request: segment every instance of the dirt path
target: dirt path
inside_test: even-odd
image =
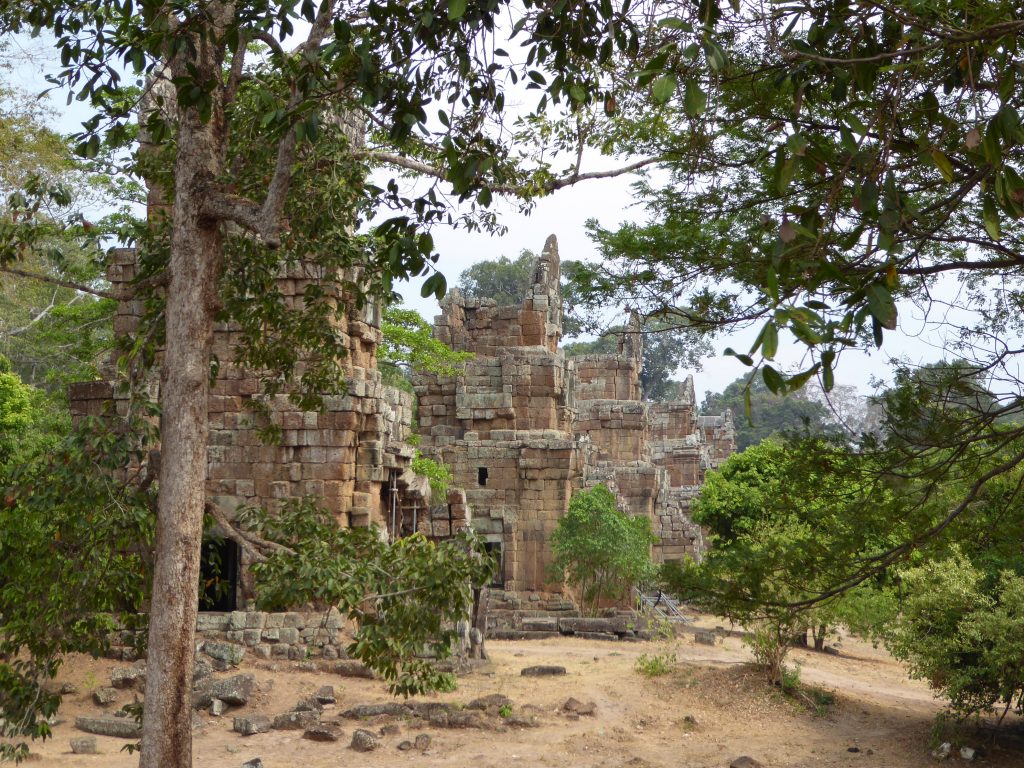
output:
[[[884,653],[856,640],[844,639],[840,657],[795,650],[790,659],[800,666],[802,681],[835,690],[838,702],[826,716],[816,716],[767,686],[748,668],[749,654],[737,637],[726,637],[713,647],[697,645],[687,636],[672,643],[614,643],[567,638],[526,642],[490,642],[491,663],[460,680],[457,691],[432,698],[438,701],[465,703],[479,696],[500,692],[513,700],[515,714],[535,715],[539,728],[512,728],[496,717],[497,729],[443,729],[398,722],[398,732],[383,736],[377,751],[359,755],[348,748],[351,731],[360,726],[378,731],[386,720],[362,724],[342,720],[343,739],[332,744],[303,740],[301,731],[276,731],[244,738],[232,732],[232,717],[205,718],[194,734],[195,766],[205,768],[235,768],[258,755],[266,768],[390,767],[403,765],[507,768],[511,765],[587,768],[722,768],[739,755],[751,755],[769,768],[921,768],[935,764],[928,754],[932,720],[940,707],[925,685],[907,679],[900,666]],[[112,663],[76,658],[69,663],[59,681],[77,684],[81,692],[67,698],[52,740],[36,746],[36,766],[127,768],[137,760],[120,750],[125,741],[97,736],[100,755],[72,755],[68,739],[81,735],[71,724],[76,715],[97,714],[90,693],[107,682]],[[300,698],[327,684],[335,686],[339,705],[323,713],[326,719],[351,706],[389,701],[383,683],[294,668],[294,664],[283,663],[276,669],[266,664],[242,666],[257,677],[262,692],[243,711],[273,716],[287,710]],[[675,654],[670,673],[652,679],[638,674],[633,667],[640,655]],[[1024,752],[996,748],[976,763],[994,768],[1024,767]],[[572,719],[559,710],[568,697],[597,703],[596,715]],[[528,678],[519,675],[523,666],[553,663],[567,668],[565,677]],[[427,732],[433,740],[427,752],[397,750],[398,742]],[[131,698],[123,691],[118,706]]]

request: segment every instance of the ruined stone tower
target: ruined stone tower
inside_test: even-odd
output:
[[[617,354],[567,358],[560,348],[562,309],[557,241],[551,236],[535,265],[532,284],[519,307],[497,307],[493,301],[466,298],[456,289],[445,298],[434,334],[455,349],[476,354],[459,377],[416,376],[421,450],[451,467],[455,482],[446,499],[431,499],[428,482],[412,471],[413,396],[383,384],[376,360],[381,337],[379,312],[375,307],[343,309],[335,321],[347,344],[345,392],[326,393],[324,411],[301,411],[284,394],[267,399],[270,423],[280,428],[281,442],[269,445],[260,438],[259,428],[267,425],[245,403],[260,391],[256,374],[232,364],[238,330],[224,323],[216,328],[213,352],[221,362],[209,399],[210,439],[206,500],[229,518],[243,505],[274,505],[288,499],[316,496],[344,527],[377,525],[386,536],[399,537],[415,532],[441,540],[471,525],[501,562],[496,584],[508,595],[562,595],[562,584],[551,582],[549,541],[575,490],[605,483],[629,513],[648,517],[659,540],[653,555],[662,562],[702,554],[702,531],[690,519],[689,508],[707,469],[723,461],[735,448],[731,416],[697,416],[692,378],[686,380],[681,399],[665,403],[643,403],[640,382],[643,342],[635,317],[621,337]],[[70,402],[75,416],[127,409],[127,399],[110,380],[73,385]],[[220,554],[232,562],[237,578],[225,611],[244,606],[253,591],[243,551]],[[115,251],[108,276],[115,291],[133,281],[136,271],[134,251]],[[277,287],[287,301],[299,301],[312,278],[299,267],[277,278]],[[114,331],[122,336],[136,332],[143,307],[128,299],[119,304]]]
[[[733,452],[732,416],[697,417],[692,377],[687,379],[682,399],[667,403],[643,403],[639,380],[643,344],[636,318],[620,339],[618,354],[566,358],[558,346],[561,335],[560,265],[556,239],[549,237],[534,270],[533,283],[519,307],[498,307],[492,300],[468,299],[455,289],[447,296],[435,324],[435,336],[457,350],[475,353],[461,377],[442,377],[426,374],[418,376],[419,422],[423,451],[450,465],[473,513],[472,526],[501,560],[500,585],[507,593],[559,592],[560,585],[550,583],[550,536],[567,509],[573,491],[603,482],[611,488],[630,515],[647,515],[660,542],[655,548],[656,560],[677,560],[687,554],[699,557],[704,546],[700,529],[690,520],[689,507],[707,471]]]

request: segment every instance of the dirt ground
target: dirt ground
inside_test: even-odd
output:
[[[266,768],[337,768],[341,766],[472,766],[476,768],[506,768],[510,765],[594,768],[724,768],[735,758],[748,754],[768,768],[916,768],[937,764],[929,755],[932,720],[941,707],[924,684],[909,680],[900,666],[883,652],[852,638],[843,638],[838,656],[799,650],[789,660],[800,666],[802,682],[834,691],[837,703],[823,716],[762,683],[749,667],[750,654],[737,637],[722,637],[715,647],[695,644],[690,631],[673,641],[634,643],[578,640],[571,638],[518,642],[487,642],[491,661],[460,679],[457,690],[430,699],[464,704],[477,697],[499,692],[512,700],[514,714],[536,717],[538,728],[507,727],[501,717],[489,718],[489,729],[442,729],[383,718],[361,723],[341,718],[343,737],[334,743],[303,740],[301,731],[277,731],[245,737],[232,732],[232,714],[280,714],[323,685],[333,685],[339,702],[324,712],[324,719],[337,718],[347,707],[390,701],[382,682],[296,668],[297,662],[243,664],[241,671],[254,673],[261,688],[256,700],[217,719],[204,714],[202,727],[194,730],[194,764],[203,768],[239,768],[243,762],[259,756]],[[125,740],[97,736],[99,755],[73,755],[68,739],[83,735],[73,727],[74,716],[99,714],[90,692],[109,683],[109,671],[116,664],[82,657],[69,660],[58,681],[75,683],[80,692],[65,698],[52,739],[33,746],[33,765],[116,768],[134,766],[138,759],[120,750]],[[996,768],[1024,767],[1024,743],[1009,734],[992,745],[986,736],[975,736],[973,745],[983,750],[975,763]],[[390,721],[392,725],[375,752],[358,754],[349,748],[352,730],[361,726],[377,732]],[[646,678],[634,669],[640,655],[676,655],[668,674]],[[568,697],[597,704],[595,715],[573,718],[560,711]],[[523,667],[542,664],[564,665],[565,677],[521,677]],[[433,741],[427,751],[398,751],[398,743],[427,732]],[[123,690],[115,707],[129,701],[132,694]]]

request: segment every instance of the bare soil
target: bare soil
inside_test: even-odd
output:
[[[194,731],[194,763],[203,768],[239,768],[244,761],[260,756],[266,768],[336,768],[340,766],[472,766],[476,768],[506,768],[510,765],[595,768],[723,768],[740,755],[750,755],[768,768],[918,768],[937,764],[930,756],[932,724],[941,706],[924,684],[908,679],[902,667],[883,651],[852,638],[841,639],[839,656],[800,650],[792,652],[789,662],[799,665],[802,683],[833,691],[836,701],[825,714],[763,682],[749,664],[750,654],[737,636],[722,637],[714,647],[695,644],[690,631],[673,641],[632,643],[578,640],[571,638],[518,642],[487,642],[491,661],[459,679],[458,689],[430,700],[464,704],[483,695],[501,693],[513,700],[512,715],[536,718],[538,727],[514,727],[500,714],[487,718],[487,729],[450,729],[383,717],[362,723],[340,718],[340,712],[352,706],[392,701],[383,682],[300,668],[300,663],[244,662],[240,671],[254,673],[261,688],[256,700],[217,719],[202,713],[202,726]],[[80,692],[66,697],[52,740],[33,745],[34,764],[65,767],[134,767],[138,758],[120,750],[126,741],[97,736],[99,755],[73,755],[68,740],[84,735],[73,727],[74,716],[99,714],[90,693],[107,684],[113,663],[78,657],[69,659],[57,683],[73,682]],[[301,731],[274,731],[244,738],[232,731],[232,714],[280,714],[323,685],[333,685],[339,702],[324,712],[324,719],[339,718],[343,734],[337,743],[303,740]],[[974,763],[995,768],[1024,767],[1024,741],[1007,731],[994,743],[982,733],[968,739],[981,753]],[[358,754],[349,748],[352,730],[361,727],[378,732],[389,724],[376,752]],[[653,678],[639,674],[634,666],[641,655],[675,655],[668,673]],[[564,665],[568,674],[560,677],[522,677],[520,671],[529,665]],[[569,697],[596,704],[596,714],[574,717],[561,710]],[[432,742],[427,751],[398,751],[398,743],[427,732]],[[132,692],[122,691],[113,709],[131,700]]]

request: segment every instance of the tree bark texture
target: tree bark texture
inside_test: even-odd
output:
[[[212,116],[204,122],[194,107],[177,108],[177,150],[168,287],[166,297],[166,341],[161,373],[161,454],[153,592],[149,627],[148,658],[140,768],[189,768],[191,764],[191,698],[207,461],[210,354],[218,282],[223,250],[220,222],[202,215],[203,191],[223,170],[226,144],[220,89],[214,87]],[[219,78],[223,62],[216,40],[217,12],[228,10],[214,2],[207,37],[197,35],[190,62],[204,77]],[[171,60],[171,72],[184,74],[185,61]]]

